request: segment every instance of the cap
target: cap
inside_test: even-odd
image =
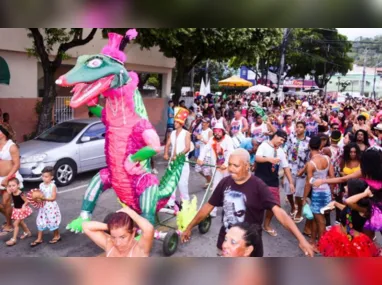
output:
[[[287,140],[288,136],[286,132],[282,130],[277,130],[275,134],[276,135],[279,137],[283,138],[283,139]]]
[[[313,107],[312,106],[308,106],[307,109],[308,111],[312,111],[313,109]]]
[[[206,117],[201,120],[203,121],[201,122],[210,123],[211,120],[208,118]]]
[[[199,112],[196,114],[196,117],[200,117],[198,118],[203,117],[203,114]]]
[[[217,122],[213,128],[213,130],[216,129],[221,129],[225,132],[226,131],[222,123],[218,122],[218,124]]]
[[[382,123],[380,123],[373,129],[380,131],[382,131]]]

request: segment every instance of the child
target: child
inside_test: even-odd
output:
[[[16,178],[11,178],[8,182],[7,187],[7,191],[11,194],[13,201],[14,206],[12,212],[12,220],[14,220],[14,228],[13,237],[5,243],[9,246],[14,246],[17,242],[17,236],[19,232],[19,226],[23,227],[24,233],[20,237],[20,239],[24,239],[31,236],[31,233],[24,221],[25,218],[29,217],[32,213],[32,209],[28,205],[28,201],[22,192],[19,188],[19,180]]]
[[[37,246],[43,243],[43,231],[47,229],[54,232],[53,239],[48,243],[54,244],[61,241],[59,230],[61,219],[61,215],[59,207],[56,201],[57,189],[53,181],[54,173],[53,167],[45,167],[42,171],[42,177],[43,183],[40,184],[39,189],[43,193],[44,197],[41,198],[41,201],[46,201],[43,207],[39,209],[39,211],[36,223],[37,223],[38,233],[37,239],[33,243],[29,244],[33,247]]]

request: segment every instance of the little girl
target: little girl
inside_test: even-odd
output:
[[[54,183],[53,179],[54,175],[54,171],[53,167],[45,167],[42,171],[42,177],[43,183],[40,184],[39,188],[42,193],[45,196],[37,200],[45,201],[44,205],[39,211],[36,222],[37,224],[38,234],[37,238],[34,242],[30,244],[32,248],[43,243],[43,231],[46,230],[53,231],[53,239],[48,243],[54,244],[62,240],[61,239],[59,231],[59,227],[61,222],[61,215],[59,207],[56,201],[57,189]]]
[[[28,205],[28,201],[22,192],[19,188],[19,181],[17,178],[13,178],[8,181],[7,187],[7,191],[11,194],[13,201],[14,206],[12,211],[12,215],[11,217],[14,222],[14,228],[13,237],[5,243],[9,246],[14,246],[17,242],[17,238],[19,231],[19,226],[23,227],[24,233],[20,237],[20,239],[24,239],[31,236],[31,233],[24,221],[25,218],[29,217],[32,213],[32,209]]]

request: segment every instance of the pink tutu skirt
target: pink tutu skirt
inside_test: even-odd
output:
[[[12,220],[22,220],[28,217],[32,214],[33,211],[32,210],[28,205],[27,207],[19,209],[13,208],[12,215]]]

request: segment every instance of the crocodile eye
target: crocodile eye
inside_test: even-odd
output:
[[[91,68],[95,68],[99,67],[102,63],[102,59],[96,58],[95,58],[91,60],[87,63],[87,66]]]

